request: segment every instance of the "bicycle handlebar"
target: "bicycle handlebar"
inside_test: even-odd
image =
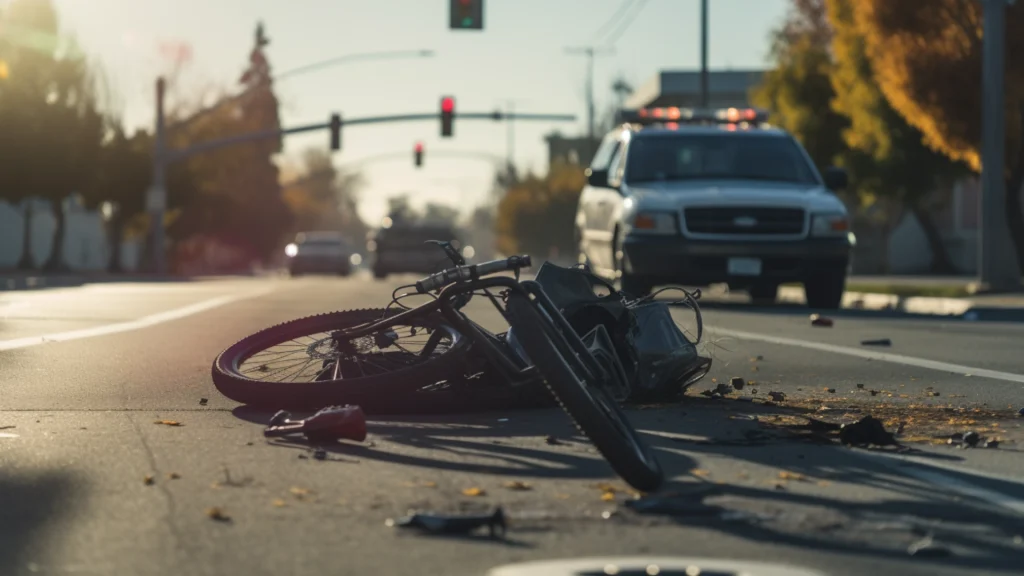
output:
[[[531,258],[527,255],[514,256],[501,260],[497,260],[471,265],[465,265],[447,269],[416,282],[415,286],[418,293],[423,294],[436,290],[457,282],[471,280],[500,272],[529,268],[531,264]]]

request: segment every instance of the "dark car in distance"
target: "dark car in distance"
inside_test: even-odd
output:
[[[372,270],[375,278],[386,278],[389,274],[408,273],[427,274],[443,270],[451,264],[440,247],[428,241],[443,241],[452,242],[455,247],[461,250],[461,243],[454,229],[450,226],[394,223],[391,227],[383,227],[372,234],[367,244],[368,253],[373,254]]]
[[[351,274],[353,250],[348,241],[339,232],[323,231],[302,232],[297,235],[294,243],[288,245],[285,250],[288,260],[289,273],[293,276],[311,273],[330,274],[345,276]]]

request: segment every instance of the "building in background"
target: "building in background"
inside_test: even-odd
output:
[[[701,103],[701,71],[673,70],[665,70],[641,85],[624,103],[625,109],[672,106],[677,107],[699,107]],[[749,94],[752,88],[761,82],[765,70],[726,70],[708,72],[709,106],[713,108],[726,107],[745,107],[750,106]]]

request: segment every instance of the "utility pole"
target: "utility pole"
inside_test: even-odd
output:
[[[156,84],[156,114],[154,130],[153,183],[147,193],[146,208],[150,215],[151,251],[153,272],[159,275],[166,274],[166,266],[164,249],[165,245],[164,212],[166,208],[166,164],[165,156],[166,152],[164,107],[166,84],[164,77],[158,77]]]
[[[525,101],[519,100],[508,99],[504,101],[505,113],[511,117],[506,123],[507,134],[506,171],[509,176],[513,176],[515,161],[515,135],[514,130],[515,106],[517,102],[521,103]]]
[[[979,283],[982,289],[992,291],[1016,290],[1020,288],[1020,272],[1014,253],[1015,248],[1010,238],[1005,216],[1005,193],[1017,194],[1017,190],[1006,190],[1005,165],[1005,81],[1004,77],[1005,59],[1005,12],[1008,0],[984,0],[983,31],[982,110],[982,202],[979,250]]]
[[[594,57],[613,53],[611,49],[602,48],[591,46],[586,47],[569,47],[565,49],[566,53],[576,55],[583,55],[587,57],[587,76],[586,83],[588,118],[588,137],[592,142],[595,138],[595,109],[594,86]]]
[[[701,100],[701,107],[705,108],[709,108],[709,83],[708,60],[708,0],[701,0],[701,71],[700,78]]]

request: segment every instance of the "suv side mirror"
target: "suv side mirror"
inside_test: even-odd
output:
[[[608,178],[608,170],[594,170],[590,168],[586,168],[585,174],[589,185],[595,187],[609,187]]]
[[[843,168],[832,166],[825,169],[823,176],[826,187],[833,191],[837,191],[846,189],[848,185],[848,177],[847,173]]]

